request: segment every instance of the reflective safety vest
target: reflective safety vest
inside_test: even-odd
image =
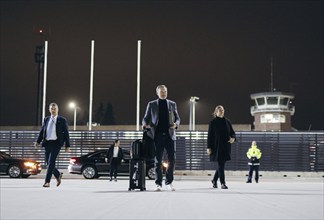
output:
[[[246,154],[249,159],[249,160],[248,164],[251,165],[260,165],[260,159],[262,154],[260,150],[260,149],[257,148],[257,145],[252,145],[249,149]]]

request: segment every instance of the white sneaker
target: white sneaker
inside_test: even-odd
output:
[[[172,184],[168,184],[167,186],[166,184],[166,188],[171,191],[175,191],[175,189]]]
[[[160,185],[156,185],[156,187],[154,191],[162,191],[162,187]]]

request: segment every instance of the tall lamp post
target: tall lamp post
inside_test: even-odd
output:
[[[192,96],[190,99],[190,116],[189,129],[190,131],[194,131],[195,129],[195,108],[196,102],[198,102],[200,98],[195,96]]]
[[[76,108],[77,108],[75,103],[74,102],[70,102],[69,107],[74,109],[74,132],[76,129]]]
[[[39,37],[39,43],[36,47],[36,48],[34,55],[36,64],[37,62],[38,70],[38,75],[37,94],[37,98],[36,121],[36,125],[41,125],[44,117],[45,117],[46,94],[46,84],[47,66],[47,62],[48,38],[50,35],[50,27],[46,29],[46,31],[42,28],[44,27],[39,28],[35,28],[35,26],[33,30]]]
[[[42,121],[42,106],[43,88],[43,75],[42,75],[44,63],[44,46],[42,45],[38,45],[37,47],[36,45],[35,57],[35,61],[38,65],[38,75],[37,94],[37,102],[36,121],[36,125],[41,125]]]

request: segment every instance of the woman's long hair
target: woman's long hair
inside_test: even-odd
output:
[[[222,108],[223,109],[225,108],[221,105],[217,105],[215,108],[214,112],[212,113],[213,117],[216,117],[217,115],[218,110]]]

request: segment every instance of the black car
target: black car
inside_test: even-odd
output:
[[[8,175],[12,178],[17,178],[21,177],[26,178],[30,176],[31,175],[36,175],[40,173],[41,171],[41,165],[40,163],[33,160],[25,159],[21,159],[15,158],[4,152],[0,152],[0,174],[7,175]]]
[[[97,178],[101,176],[109,176],[110,164],[105,162],[106,155],[108,150],[98,150],[79,157],[74,157],[70,158],[70,163],[68,167],[69,173],[74,174],[82,174],[86,179],[90,179]],[[123,149],[123,159],[118,169],[118,175],[129,175],[130,152]],[[150,179],[155,179],[154,164],[154,160],[146,160],[146,176]]]

